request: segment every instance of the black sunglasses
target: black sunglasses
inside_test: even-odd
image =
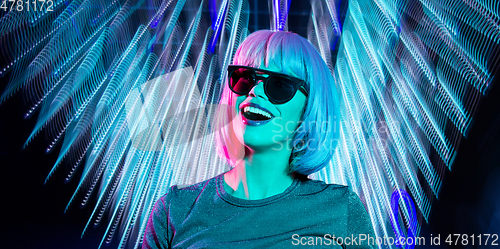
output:
[[[287,102],[293,98],[298,89],[308,97],[309,88],[305,81],[285,74],[273,72],[271,71],[244,66],[236,65],[228,65],[228,80],[230,89],[235,93],[239,95],[247,95],[260,79],[263,81],[265,93],[271,102],[275,104],[282,104]],[[259,76],[258,73],[267,74],[268,77]]]

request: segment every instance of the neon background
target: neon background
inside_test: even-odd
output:
[[[370,215],[377,236],[401,236],[437,233],[491,233],[499,230],[498,188],[491,179],[498,179],[498,128],[500,124],[495,78],[499,46],[499,3],[492,0],[434,1],[385,1],[381,0],[335,1],[143,1],[54,1],[54,12],[0,12],[0,75],[1,79],[2,161],[6,171],[4,175],[9,219],[2,233],[21,244],[37,245],[36,241],[22,242],[18,232],[29,234],[51,226],[56,232],[72,226],[74,234],[84,232],[83,241],[69,240],[60,244],[62,248],[89,245],[133,246],[143,231],[146,219],[153,204],[171,185],[195,183],[224,172],[229,167],[215,154],[210,124],[225,77],[224,71],[239,43],[251,32],[258,29],[291,30],[307,38],[316,46],[328,65],[341,95],[340,129],[343,140],[329,166],[311,177],[333,183],[351,185],[360,196]],[[62,239],[59,235],[45,235],[38,239],[53,248],[59,244],[48,238]],[[32,211],[37,202],[44,203],[42,210]]]

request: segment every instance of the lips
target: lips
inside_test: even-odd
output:
[[[241,105],[240,112],[241,118],[242,116],[243,123],[253,126],[263,125],[263,124],[267,123],[274,118],[274,117],[270,111],[263,107],[257,104],[248,102]]]

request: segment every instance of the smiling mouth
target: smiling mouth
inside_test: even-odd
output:
[[[255,107],[249,106],[245,106],[243,109],[243,116],[247,119],[255,121],[261,121],[270,120],[272,117],[273,116],[269,113],[261,109]]]

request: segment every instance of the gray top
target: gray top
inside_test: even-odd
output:
[[[296,179],[283,193],[259,200],[248,200],[235,197],[227,193],[224,188],[223,174],[207,180],[181,189],[173,185],[168,193],[157,201],[149,218],[143,241],[142,248],[288,248],[292,247],[335,248],[376,248],[367,244],[369,237],[374,238],[373,229],[368,215],[358,196],[347,186],[331,184],[309,179]],[[372,239],[369,244],[374,245]],[[339,247],[339,243],[345,244]]]

